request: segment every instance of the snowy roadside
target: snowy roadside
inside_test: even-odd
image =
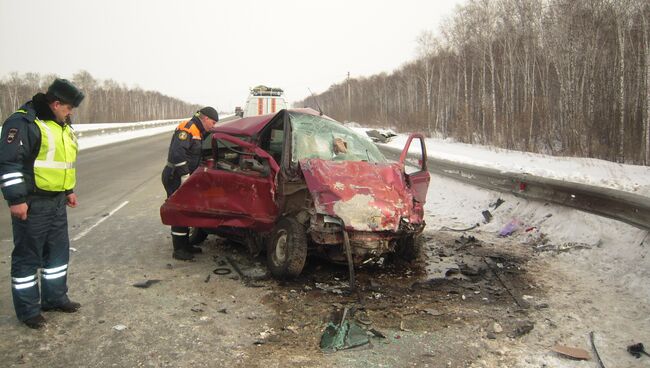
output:
[[[83,133],[78,138],[79,149],[82,150],[114,143],[173,131],[180,121],[186,119],[172,119],[168,120],[159,120],[139,122],[121,123],[101,123],[79,124],[73,125],[74,131]],[[116,128],[137,128],[137,129],[118,132],[112,131]],[[219,117],[225,119],[235,115],[230,114]],[[84,133],[92,133],[94,134],[84,136]],[[102,129],[107,132],[102,134]],[[167,122],[169,124],[160,125]]]
[[[561,157],[476,145],[455,142],[449,139],[426,138],[427,153],[429,157],[477,166],[491,168],[505,172],[527,174],[564,181],[580,183],[626,191],[650,197],[650,167],[644,166],[620,164],[598,159],[571,157]],[[383,145],[400,149],[404,147],[409,134],[399,134]],[[367,128],[361,127],[354,122],[347,125],[364,136]]]
[[[650,319],[645,317],[650,310],[650,261],[648,232],[619,222],[556,205],[530,201],[507,194],[485,190],[445,178],[432,176],[425,207],[428,235],[446,231],[453,236],[474,236],[481,241],[498,247],[534,250],[532,258],[523,265],[534,278],[535,288],[546,290],[546,295],[532,301],[537,305],[549,304],[547,308],[530,311],[527,317],[536,322],[534,329],[522,338],[483,339],[479,342],[495,353],[482,357],[486,364],[478,363],[474,367],[584,367],[593,366],[593,362],[576,362],[559,357],[549,349],[557,343],[589,349],[589,344],[585,337],[591,330],[596,332],[598,348],[608,366],[642,366],[625,352],[625,346],[637,342],[650,343]],[[562,158],[492,149],[432,139],[427,139],[428,156],[497,168],[504,171],[523,172],[565,180],[572,180],[619,189],[630,189],[638,194],[647,193],[650,186],[650,171],[644,167],[614,164],[600,160]],[[89,148],[92,139],[97,139],[95,146],[133,138],[174,130],[173,126],[78,139],[82,148]],[[406,140],[405,134],[394,138],[389,146],[401,148]],[[513,233],[502,238],[498,234],[508,224],[513,224]],[[482,213],[488,209],[494,218],[485,224]],[[480,225],[470,231],[456,232],[448,230],[468,228],[475,224]],[[436,262],[436,256],[432,255],[425,261]],[[509,366],[508,359],[513,359],[518,363]],[[494,208],[499,198],[504,202]]]
[[[82,136],[78,138],[79,149],[82,151],[91,148],[105,145],[117,142],[149,136],[161,133],[173,131],[178,124],[178,119],[167,125],[155,127],[156,128],[149,128],[105,134],[96,134],[89,136]],[[79,131],[78,127],[94,125],[96,124],[86,124],[75,126],[75,130]],[[105,128],[97,128],[100,129],[108,129],[113,127],[107,127]],[[92,131],[92,128],[88,127],[88,131]],[[109,124],[100,124],[104,126]]]

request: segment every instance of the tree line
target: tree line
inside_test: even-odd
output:
[[[459,141],[556,155],[590,157],[635,164],[650,165],[650,3],[646,0],[471,0],[457,9],[441,28],[439,36],[425,30],[418,36],[418,57],[392,72],[340,81],[324,92],[299,102],[300,106],[321,107],[326,114],[343,121],[348,120],[376,126],[389,125],[403,131],[421,131],[430,136],[451,137]]]
[[[91,74],[86,71],[78,71],[70,79],[86,96],[83,102],[75,111],[73,118],[74,123],[99,123],[140,121],[181,118],[189,116],[202,107],[153,91],[147,91],[140,88],[129,88],[110,79],[102,81],[93,78]],[[0,123],[38,92],[44,92],[57,76],[52,74],[42,75],[35,73],[29,73],[21,74],[14,72],[0,80]]]

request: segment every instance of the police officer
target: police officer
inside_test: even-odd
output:
[[[12,295],[17,318],[31,328],[38,329],[44,327],[46,322],[40,311],[53,310],[72,313],[80,309],[80,304],[70,300],[67,295],[67,276],[69,256],[69,242],[66,206],[75,207],[78,199],[73,191],[75,184],[75,164],[77,152],[76,137],[70,125],[71,110],[79,106],[85,95],[66,79],[56,79],[49,87],[46,93],[37,94],[4,122],[0,136],[0,186],[11,211],[14,248],[12,254]],[[37,273],[40,268],[40,293]]]
[[[219,120],[217,111],[213,107],[207,106],[196,112],[192,118],[179,124],[172,137],[169,149],[167,163],[162,173],[162,182],[165,188],[168,198],[172,195],[198,166],[201,160],[202,142],[207,136],[209,131]],[[172,226],[171,231],[173,246],[173,258],[188,261],[194,259],[194,253],[200,253],[202,249],[189,245],[189,227]]]

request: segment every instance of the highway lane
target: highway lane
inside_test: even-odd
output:
[[[143,185],[152,180],[158,181],[167,158],[167,152],[171,136],[170,132],[115,143],[84,150],[79,153],[77,163],[77,184],[75,191],[78,197],[79,205],[75,208],[68,208],[68,215],[70,234],[70,238],[73,239],[87,229],[95,224],[125,201],[127,197],[142,189]],[[0,207],[0,244],[5,244],[12,241],[11,220],[6,202],[2,199],[3,203]],[[161,182],[157,195],[165,193]],[[229,117],[219,120],[223,122],[232,120],[236,117]]]
[[[91,226],[122,203],[127,197],[135,192],[145,183],[159,176],[166,162],[168,145],[171,137],[171,132],[135,139],[85,150],[80,152],[77,162],[77,185],[74,191],[78,194],[79,205],[75,208],[68,208],[68,216],[70,227],[70,237],[73,238],[86,227]],[[4,244],[12,239],[11,228],[11,221],[8,208],[4,200],[0,214],[0,241]],[[161,183],[160,192],[165,193]]]
[[[69,296],[82,304],[81,312],[73,314],[45,312],[48,328],[33,334],[16,320],[12,303],[10,274],[12,245],[9,213],[5,205],[1,207],[0,277],[0,328],[4,336],[0,341],[0,361],[35,366],[54,365],[58,367],[103,366],[137,367],[142,365],[212,367],[215,361],[228,361],[223,366],[233,366],[251,344],[248,335],[236,331],[254,331],[260,323],[271,325],[274,317],[273,311],[262,305],[260,290],[244,288],[240,281],[218,277],[212,273],[220,244],[214,236],[208,240],[194,263],[173,260],[169,227],[160,223],[159,208],[166,198],[160,179],[171,136],[169,132],[153,136],[126,141],[82,151],[78,161],[78,182],[79,208],[68,209],[72,250],[68,270]],[[149,291],[131,286],[145,279],[159,280]],[[227,316],[217,311],[227,306],[229,311],[236,308],[243,318],[233,318],[233,311]],[[127,326],[127,330],[119,332],[112,328],[117,325]],[[194,305],[200,305],[206,313],[193,311]],[[230,295],[236,296],[237,306],[230,301]],[[254,321],[243,316],[259,315]],[[119,211],[110,216],[104,216],[119,207]],[[47,345],[47,349],[33,348]]]

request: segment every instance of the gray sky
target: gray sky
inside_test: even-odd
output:
[[[382,72],[390,72],[416,57],[416,38],[424,30],[438,31],[440,23],[452,15],[456,5],[464,0],[356,0],[275,0],[269,1],[237,0],[224,1],[174,0],[114,0],[102,1],[80,0],[0,0],[0,78],[13,71],[24,72],[53,73],[66,78],[80,70],[86,70],[97,79],[111,79],[129,86],[157,91],[192,103],[210,105],[224,111],[232,111],[236,105],[243,105],[250,87],[260,84],[283,88],[289,101],[301,100],[309,94],[308,87],[316,94],[344,79],[348,70],[352,77],[368,76]]]

